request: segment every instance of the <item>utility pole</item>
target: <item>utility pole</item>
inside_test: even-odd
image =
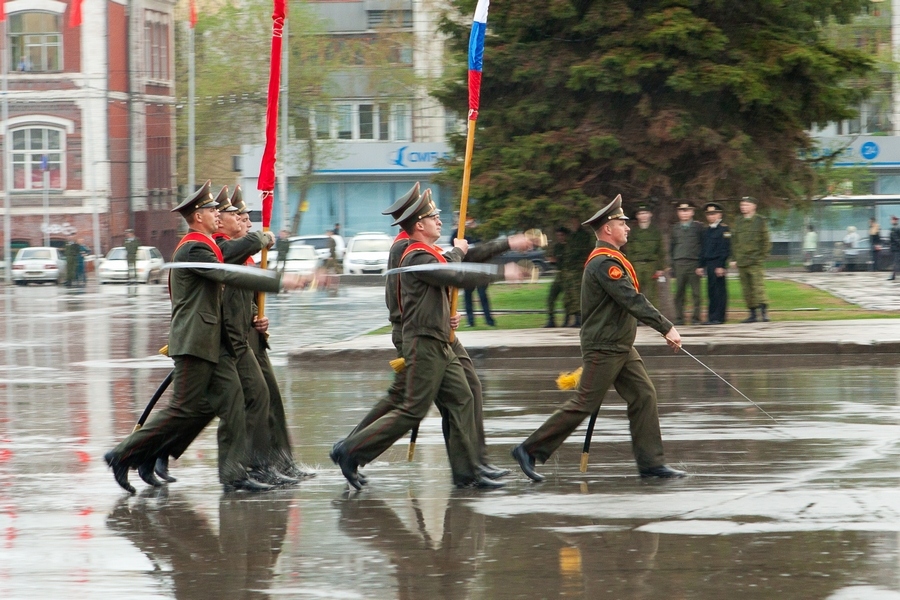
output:
[[[285,17],[283,31],[282,63],[281,78],[281,122],[282,126],[281,143],[280,180],[281,196],[279,200],[280,209],[279,213],[280,225],[279,230],[287,228],[287,219],[289,198],[288,193],[288,179],[289,149],[288,101],[289,75],[288,69],[289,55],[289,19]]]
[[[11,215],[10,182],[9,147],[10,143],[8,133],[8,53],[7,42],[8,38],[6,34],[7,21],[5,19],[0,22],[0,39],[3,45],[2,61],[2,110],[3,132],[3,152],[2,156],[3,166],[4,200],[4,242],[3,255],[6,262],[5,277],[7,283],[11,283],[11,270],[13,258],[11,254]]]

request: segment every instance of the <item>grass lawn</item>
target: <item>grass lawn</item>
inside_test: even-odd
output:
[[[784,280],[766,280],[766,287],[770,305],[769,316],[772,321],[811,321],[853,319],[900,318],[900,313],[865,310],[811,286]],[[497,327],[491,328],[484,325],[482,316],[478,312],[480,305],[475,294],[476,326],[469,329],[465,324],[464,308],[462,295],[459,300],[459,311],[463,316],[462,330],[510,329],[542,328],[546,322],[546,300],[550,282],[541,282],[536,284],[494,284],[489,287],[489,296]],[[729,322],[736,322],[746,317],[748,313],[743,302],[738,279],[728,279],[729,308]],[[562,302],[557,303],[557,325],[561,325]],[[707,305],[704,280],[701,284],[704,310]],[[501,313],[505,311],[541,311],[534,313]],[[388,326],[371,333],[386,333],[391,330]]]

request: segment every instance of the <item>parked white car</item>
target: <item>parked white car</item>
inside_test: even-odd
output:
[[[61,249],[53,247],[27,247],[19,250],[12,265],[11,278],[17,285],[26,285],[30,282],[39,282],[60,283],[65,276],[66,268],[66,261]]]
[[[317,235],[293,236],[289,238],[292,246],[296,244],[309,245],[314,247],[317,255],[321,258],[326,260],[331,257],[330,249],[329,236],[324,235]],[[339,261],[343,259],[345,251],[345,243],[343,239],[340,235],[335,235],[331,236],[335,243],[335,249],[336,259]]]
[[[389,254],[393,239],[387,234],[363,232],[351,239],[344,255],[343,264],[343,273],[348,274],[383,274],[387,269]]]
[[[302,275],[309,275],[314,273],[324,264],[324,260],[317,255],[315,248],[309,245],[301,244],[291,244],[284,265],[284,272],[289,273],[294,273]],[[281,264],[277,261],[277,253],[273,253],[275,258],[267,260],[267,269],[274,269]]]
[[[148,246],[140,246],[136,256],[136,264],[137,282],[146,284],[150,282],[160,283],[162,279],[161,269],[165,262],[164,258],[156,247]],[[127,252],[124,247],[115,247],[109,251],[105,259],[98,268],[98,281],[102,284],[128,281],[128,273]]]

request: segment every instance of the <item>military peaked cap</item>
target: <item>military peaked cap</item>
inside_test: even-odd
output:
[[[390,215],[396,219],[403,215],[404,212],[415,202],[420,198],[420,183],[416,182],[410,190],[400,198],[391,206],[383,211],[382,212],[383,215]]]
[[[406,223],[413,220],[417,221],[424,218],[438,215],[441,211],[436,206],[432,198],[432,193],[430,189],[426,189],[418,199],[418,200],[409,206],[400,217],[396,218],[392,225],[398,225],[402,226]]]
[[[748,202],[753,204],[756,205],[758,204],[758,200],[755,198],[751,196],[743,196],[740,201],[743,202]]]
[[[675,206],[677,210],[695,209],[696,208],[692,202],[684,200],[686,201],[678,201]]]
[[[186,218],[198,209],[205,208],[216,207],[216,202],[210,192],[211,181],[207,180],[203,186],[180,204],[170,211],[173,212],[179,212]]]
[[[720,213],[724,212],[722,205],[714,202],[707,202],[703,208],[705,213]]]
[[[223,212],[236,213],[239,209],[233,205],[229,198],[229,192],[227,184],[220,191],[216,199],[218,211]]]
[[[581,225],[586,225],[591,227],[596,230],[608,221],[613,220],[628,220],[622,208],[622,198],[619,193],[615,199],[596,213]]]
[[[649,205],[648,205],[644,203],[640,203],[636,208],[634,212],[635,216],[636,215],[641,212],[651,212],[652,214],[652,210]]]
[[[232,206],[237,210],[238,214],[246,214],[251,212],[245,203],[244,204],[242,190],[240,185],[236,185],[234,190],[231,196],[230,201]]]

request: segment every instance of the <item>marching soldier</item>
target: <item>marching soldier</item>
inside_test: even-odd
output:
[[[477,273],[436,269],[401,273],[399,279],[402,351],[406,364],[404,397],[400,404],[364,428],[358,427],[345,439],[335,444],[330,455],[352,487],[359,490],[362,484],[356,470],[376,458],[422,420],[434,401],[450,421],[446,442],[455,484],[459,486],[489,488],[503,485],[489,479],[481,472],[473,395],[460,359],[453,350],[450,331],[458,326],[459,316],[449,314],[450,303],[448,287],[477,287],[518,273],[518,265],[508,263],[502,273],[498,266],[491,272]],[[400,267],[461,261],[468,248],[466,240],[455,240],[456,249],[444,254],[433,245],[441,233],[440,213],[426,191],[394,221],[409,237],[408,245],[401,255]]]
[[[704,212],[709,226],[704,232],[698,275],[705,275],[707,279],[708,303],[708,313],[705,325],[715,325],[724,323],[726,319],[727,303],[727,267],[731,244],[731,234],[727,225],[722,222],[723,208],[718,203],[711,202],[704,205]]]
[[[300,287],[304,282],[297,276],[259,276],[213,268],[184,268],[173,270],[170,276],[172,315],[169,337],[169,356],[174,359],[173,398],[169,406],[157,411],[144,427],[132,433],[104,457],[119,485],[128,492],[136,493],[128,481],[128,469],[137,468],[142,479],[154,486],[159,484],[153,474],[157,458],[172,455],[171,448],[183,433],[196,431],[199,423],[207,424],[214,416],[219,416],[219,478],[226,490],[262,491],[271,487],[247,477],[248,449],[246,418],[240,381],[232,364],[222,358],[228,356],[228,340],[222,334],[221,284],[270,292]],[[190,231],[180,242],[174,254],[174,262],[208,263],[214,265],[224,262],[223,254],[211,236],[217,229],[218,210],[208,180],[202,188],[175,208],[187,220]],[[244,244],[255,247],[255,251],[274,244],[274,236],[259,234],[245,239]]]
[[[695,209],[694,205],[688,201],[681,201],[676,206],[679,223],[672,227],[670,234],[670,258],[672,265],[673,275],[676,280],[676,292],[674,300],[675,316],[675,325],[684,325],[684,308],[686,291],[690,287],[693,305],[692,324],[696,325],[701,323],[701,297],[699,277],[696,272],[699,267],[699,260],[702,242],[703,226],[693,218]]]
[[[648,205],[642,204],[637,207],[635,215],[638,226],[631,229],[629,235],[628,242],[623,251],[635,268],[638,278],[642,285],[642,292],[654,306],[658,306],[659,302],[658,285],[657,281],[664,271],[665,265],[662,235],[652,223],[652,212]]]
[[[665,465],[659,422],[655,389],[634,346],[637,319],[664,335],[667,344],[674,349],[680,348],[681,338],[674,326],[640,293],[640,283],[631,264],[619,250],[627,242],[629,229],[622,207],[621,195],[583,223],[593,228],[599,244],[587,259],[581,297],[584,321],[581,331],[583,366],[577,397],[567,402],[521,444],[512,451],[512,455],[526,475],[534,481],[541,481],[545,478],[534,470],[536,460],[544,463],[589,415],[600,406],[609,387],[613,385],[627,403],[633,451],[641,477],[675,478],[685,474]]]
[[[750,313],[749,317],[740,322],[751,323],[757,322],[757,309],[759,309],[759,317],[764,323],[769,321],[767,312],[768,304],[765,288],[765,275],[764,264],[771,250],[771,242],[766,219],[757,214],[757,199],[747,196],[741,199],[739,206],[742,216],[735,221],[732,232],[732,266],[737,266],[739,274],[743,296]]]

